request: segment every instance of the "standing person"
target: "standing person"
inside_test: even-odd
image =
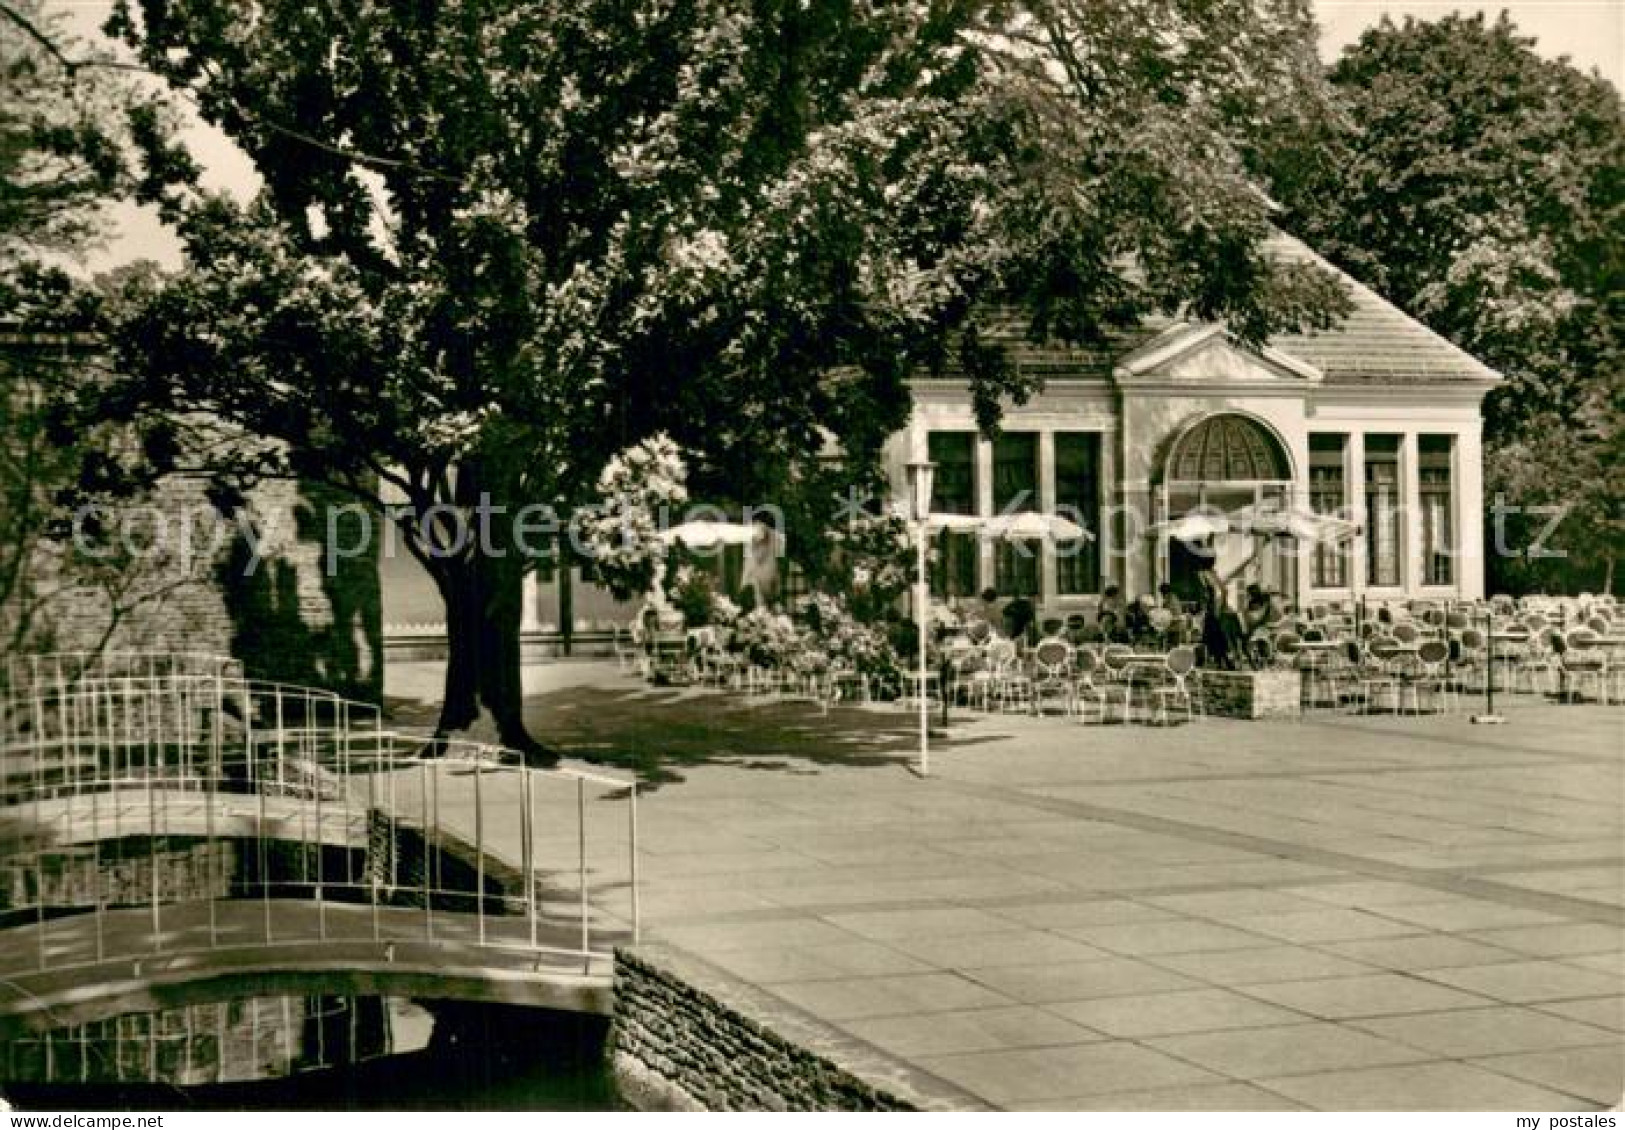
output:
[[[1245,642],[1239,618],[1230,607],[1225,579],[1220,576],[1211,564],[1197,573],[1203,596],[1202,644],[1207,664],[1223,669],[1234,670],[1239,661],[1245,661]]]

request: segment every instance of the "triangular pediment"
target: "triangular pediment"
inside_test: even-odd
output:
[[[1120,383],[1186,383],[1208,385],[1277,385],[1283,383],[1318,383],[1323,375],[1313,366],[1271,347],[1253,348],[1236,341],[1221,325],[1183,325],[1170,328],[1121,358],[1113,372]]]

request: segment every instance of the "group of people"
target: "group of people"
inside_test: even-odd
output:
[[[1193,604],[1184,600],[1170,583],[1160,585],[1156,593],[1127,598],[1117,584],[1105,587],[1092,620],[1082,613],[1072,613],[1061,629],[1053,622],[1040,626],[1037,607],[1022,594],[1003,601],[996,589],[984,589],[977,601],[955,607],[967,630],[980,623],[1010,639],[1036,642],[1040,634],[1062,634],[1076,645],[1128,644],[1134,646],[1167,648],[1189,643],[1200,643],[1204,665],[1228,669],[1260,665],[1268,660],[1271,639],[1276,628],[1290,617],[1290,609],[1279,594],[1267,591],[1255,582],[1247,585],[1239,607],[1233,607],[1224,581],[1210,567],[1198,575],[1201,599]]]
[[[1201,639],[1205,665],[1222,669],[1260,666],[1269,660],[1270,642],[1274,630],[1289,618],[1291,610],[1279,594],[1265,591],[1258,583],[1248,583],[1240,608],[1232,608],[1227,585],[1210,566],[1197,574],[1202,594],[1202,626]]]

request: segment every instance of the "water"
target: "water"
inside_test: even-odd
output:
[[[624,1110],[615,1093],[605,1056],[607,1018],[508,1006],[435,1001],[413,1009],[392,1001],[396,1047],[412,1049],[350,1066],[328,1068],[254,1082],[177,1086],[170,1084],[5,1084],[5,1094],[18,1110]]]

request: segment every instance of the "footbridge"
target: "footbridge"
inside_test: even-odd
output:
[[[594,773],[527,767],[511,752],[475,743],[429,742],[427,735],[386,730],[375,708],[316,690],[245,679],[233,661],[203,655],[36,656],[9,664],[0,705],[0,1041],[37,1041],[121,1014],[280,994],[414,997],[509,1003],[588,1013],[607,1012],[613,948],[639,936],[636,783]]]

